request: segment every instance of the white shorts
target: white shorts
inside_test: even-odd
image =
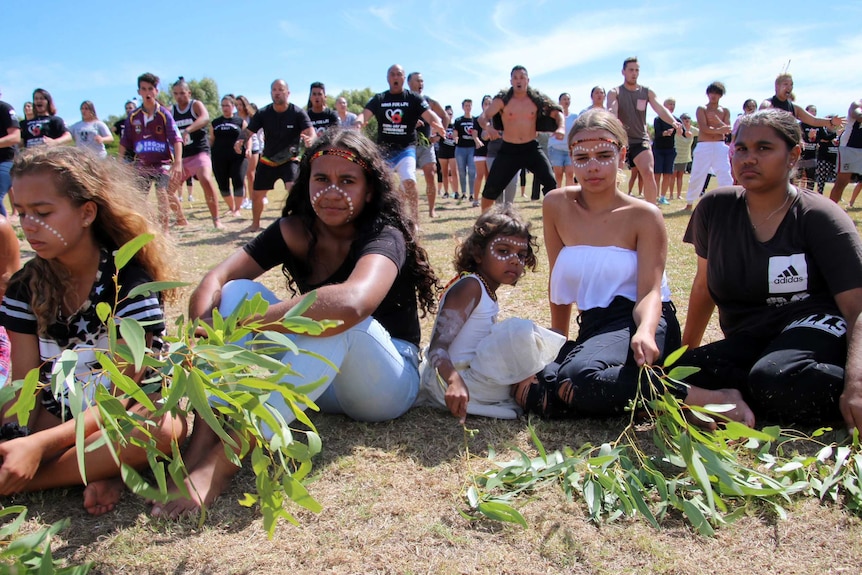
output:
[[[839,154],[838,171],[843,174],[847,173],[852,174],[862,174],[862,148],[854,148],[846,146],[839,146]]]

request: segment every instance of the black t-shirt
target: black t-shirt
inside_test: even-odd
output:
[[[25,120],[21,127],[21,133],[25,148],[26,147],[41,145],[45,136],[54,139],[58,138],[68,131],[64,122],[60,117],[52,115],[50,116],[37,116],[30,120]]]
[[[190,157],[205,152],[209,152],[209,146],[207,129],[206,126],[202,128],[188,133],[189,142],[183,142],[183,158]],[[187,128],[196,121],[197,117],[194,111],[195,99],[190,99],[187,109],[182,113],[174,103],[171,109],[172,115],[178,130],[181,132]]]
[[[837,157],[838,147],[835,141],[837,137],[837,133],[825,127],[819,127],[817,135],[818,148],[817,149],[817,161],[837,164]]]
[[[213,136],[212,155],[227,156],[237,155],[234,149],[235,142],[240,136],[242,129],[243,120],[236,116],[228,118],[221,116],[212,122]]]
[[[0,137],[7,136],[9,128],[21,128],[15,110],[7,102],[0,101]],[[14,160],[15,146],[0,148],[0,162],[5,162]]]
[[[840,315],[833,296],[847,290],[862,287],[862,243],[853,222],[837,204],[814,192],[800,190],[773,237],[766,242],[759,242],[754,235],[742,187],[726,187],[707,193],[697,205],[683,240],[693,244],[697,255],[708,260],[707,279],[709,291],[718,308],[721,327],[726,337],[738,333],[748,333],[767,338],[776,335],[792,321],[801,321],[813,314]],[[832,330],[831,325],[810,325],[814,328]]]
[[[300,292],[304,294],[322,286],[344,283],[349,277],[361,257],[371,254],[381,254],[395,263],[399,272],[391,288],[377,309],[371,314],[389,333],[392,337],[408,341],[418,346],[421,338],[416,291],[416,286],[411,283],[405,268],[408,263],[406,246],[403,233],[387,225],[377,236],[363,242],[357,239],[353,244],[344,262],[329,278],[317,284],[308,283],[303,270],[306,254],[297,255],[290,252],[282,234],[279,219],[272,224],[244,247],[245,252],[265,271],[280,264],[295,282]]]
[[[292,158],[299,155],[300,136],[303,131],[311,126],[310,119],[303,109],[289,102],[287,109],[283,112],[277,112],[271,104],[266,106],[251,118],[247,127],[251,132],[255,133],[262,128],[265,138],[263,156],[271,158],[280,152],[289,152]]]
[[[327,108],[320,112],[314,112],[310,107],[307,111],[308,116],[317,136],[322,135],[324,131],[330,127],[339,125],[339,120],[335,111]]]
[[[672,125],[667,123],[659,117],[654,118],[654,127],[655,133],[653,146],[657,149],[674,149],[675,145],[675,134],[671,134],[668,136],[663,135],[663,132],[674,127]],[[674,118],[679,122],[679,118]]]
[[[815,159],[817,151],[817,127],[800,122],[800,128],[802,132],[801,148],[802,147],[801,159],[806,160]],[[815,131],[813,140],[810,136],[811,130]]]
[[[125,129],[127,117],[124,117],[114,123],[113,128],[114,133],[115,133],[120,141],[121,141]],[[133,149],[127,149],[123,158],[131,163],[134,159],[135,155]]]
[[[454,121],[454,130],[457,134],[458,138],[456,145],[457,147],[468,148],[475,148],[474,137],[473,139],[472,131],[474,128],[475,117],[468,118],[461,116]]]
[[[425,111],[430,109],[428,104],[424,98],[408,90],[396,95],[388,91],[377,94],[370,99],[365,108],[375,115],[378,122],[378,144],[393,149],[402,149],[414,144],[416,140],[416,126],[417,122]]]
[[[775,94],[770,100],[772,107],[778,109],[783,110],[796,116],[795,105],[789,100],[780,100]]]

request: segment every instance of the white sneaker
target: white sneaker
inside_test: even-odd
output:
[[[268,198],[266,197],[263,198],[263,203],[264,205],[268,205],[269,201],[268,203]]]
[[[245,199],[242,203],[241,205],[241,209],[252,209],[252,203],[249,199]]]
[[[194,199],[193,194],[189,194],[188,197],[188,202],[191,203],[195,200]]]

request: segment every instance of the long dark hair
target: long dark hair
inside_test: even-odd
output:
[[[358,131],[329,128],[304,154],[300,164],[298,176],[286,200],[282,213],[283,217],[296,217],[301,221],[310,239],[309,244],[307,262],[313,261],[317,239],[314,225],[317,218],[312,206],[309,194],[311,159],[317,151],[329,148],[339,148],[351,151],[369,167],[365,172],[366,182],[371,192],[371,198],[355,219],[356,233],[354,245],[363,243],[367,239],[377,236],[385,226],[390,226],[400,231],[404,236],[407,252],[406,272],[415,287],[418,300],[423,314],[434,311],[439,282],[429,262],[427,253],[416,241],[414,222],[405,214],[397,187],[392,178],[392,174],[374,142]],[[283,272],[293,293],[297,292],[295,280],[284,267]],[[307,275],[312,271],[307,264],[297,268],[299,273]]]

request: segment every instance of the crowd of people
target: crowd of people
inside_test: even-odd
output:
[[[424,93],[423,77],[396,64],[387,70],[388,89],[371,97],[361,114],[350,114],[342,97],[330,111],[323,82],[312,83],[306,109],[289,102],[289,85],[281,78],[271,84],[271,103],[258,110],[241,95],[221,99],[222,116],[213,120],[182,77],[172,85],[173,108],[158,104],[159,78],[147,72],[138,78],[139,107],[132,102],[117,129],[122,162],[104,159],[104,144],[113,137],[89,101],[81,105],[82,121],[67,130],[46,90],[35,90],[31,117],[19,122],[12,107],[0,102],[0,175],[25,238],[36,254],[20,268],[18,239],[3,210],[0,220],[0,384],[38,369],[41,388],[27,426],[17,426],[2,407],[0,495],[79,484],[76,422],[68,415],[81,407],[86,442],[98,441],[99,411],[90,405],[96,386],[113,384],[96,368],[95,351],[106,348],[109,335],[95,308],[104,301],[116,316],[144,321],[148,348],[159,354],[166,326],[163,305],[175,292],[119,298],[139,284],[172,278],[171,224],[186,224],[178,192],[189,177],[199,179],[215,228],[221,227],[216,187],[233,215],[243,208],[244,188],[250,188],[253,239],[204,275],[188,301],[189,316],[209,322],[215,309],[224,315],[257,293],[270,303],[265,319],[275,323],[313,289],[318,296],[305,315],[341,322],[320,336],[292,335],[299,347],[315,353],[292,359],[294,369],[310,381],[323,381],[309,396],[322,410],[362,421],[389,421],[422,404],[447,409],[463,424],[470,415],[511,419],[530,412],[545,417],[604,417],[620,414],[637,395],[653,393],[638,377],[640,367],[660,364],[669,353],[687,344],[683,362],[701,370],[670,392],[689,405],[731,404],[724,417],[751,426],[761,420],[809,424],[843,420],[848,429],[862,429],[862,245],[852,220],[837,203],[845,186],[862,171],[862,100],[851,104],[846,118],[816,116],[792,102],[792,79],[784,73],[760,111],[755,100],[735,122],[719,101],[726,91],[720,81],[709,84],[694,127],[689,116],[674,117],[675,103],[640,84],[637,58],[624,61],[620,87],[592,89],[592,106],[575,115],[569,93],[554,101],[532,87],[525,67],[513,67],[508,89],[482,99],[478,117],[466,98],[459,118]],[[511,204],[520,170],[531,170],[542,200],[544,247],[549,266],[550,327],[517,317],[498,323],[497,288],[515,284],[537,264],[537,237]],[[443,289],[422,245],[416,167],[423,169],[430,216],[435,216],[437,157],[444,189],[470,198],[482,211],[455,255],[458,278]],[[239,469],[213,429],[198,419],[185,450],[187,496],[153,506],[153,515],[175,517],[212,504]],[[684,241],[693,245],[698,264],[683,325],[678,320],[665,271],[669,241],[660,205],[678,197],[696,135],[686,207],[693,210]],[[837,180],[830,199],[798,184],[805,145],[830,128],[842,129]],[[105,445],[86,452],[85,508],[95,515],[112,510],[123,489],[116,460]],[[53,364],[67,348],[79,353],[77,376],[89,391],[84,400],[50,386]],[[168,416],[149,423],[149,433],[164,452],[186,439],[187,421]],[[143,232],[155,236],[118,275],[110,253]],[[289,190],[279,218],[263,227],[264,202],[279,179]],[[288,280],[285,294],[275,294],[254,280],[277,266]],[[644,201],[625,190],[620,170],[627,163],[642,178]],[[716,307],[724,339],[701,346],[705,328]],[[427,349],[421,351],[420,314],[437,314]],[[131,444],[119,455],[127,465],[146,466],[145,451]],[[155,183],[159,212],[151,220],[140,197]],[[293,422],[293,410],[274,394],[266,407]],[[645,123],[647,105],[657,113],[654,143]],[[700,198],[711,170],[721,186]],[[358,129],[376,118],[377,142]],[[125,408],[149,418],[142,404],[126,399]],[[139,381],[158,376],[143,369],[127,373]],[[577,308],[577,334],[570,339],[573,303]]]

